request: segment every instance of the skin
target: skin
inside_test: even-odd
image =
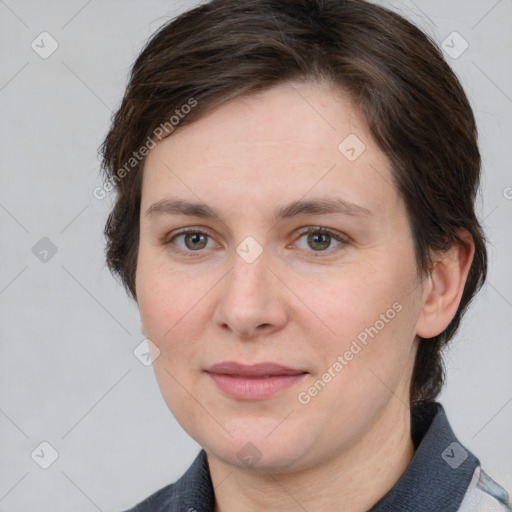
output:
[[[243,98],[232,99],[198,121],[184,127],[150,151],[144,167],[136,293],[145,333],[161,353],[153,364],[161,392],[177,421],[207,452],[218,512],[269,510],[334,510],[366,511],[393,487],[405,470],[414,453],[410,430],[409,388],[419,335],[430,338],[443,331],[456,312],[473,253],[471,240],[438,257],[433,273],[423,277],[418,273],[406,209],[393,184],[388,160],[373,140],[362,116],[343,92],[321,83],[289,83]],[[225,395],[203,370],[224,360],[248,364],[270,361],[309,372],[297,383],[265,400],[241,400]],[[307,390],[349,349],[353,340],[396,304],[401,309],[307,404],[299,403],[298,394]],[[274,213],[291,202],[335,197],[360,206],[368,212],[302,214],[276,221]],[[218,211],[220,219],[168,212],[153,205],[172,198],[204,204]],[[349,134],[355,134],[367,147],[355,161],[348,160],[337,147]],[[249,264],[236,250],[249,235],[262,247],[260,256]],[[251,467],[236,455],[250,441],[261,458]],[[345,238],[343,242],[318,234],[312,240],[300,230],[321,226]],[[206,238],[178,235],[184,226],[208,233]]]

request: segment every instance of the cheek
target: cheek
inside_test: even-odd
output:
[[[320,411],[319,418],[329,417],[333,428],[350,425],[354,436],[361,429],[367,428],[367,423],[395,396],[399,396],[404,402],[408,401],[408,379],[414,360],[415,319],[419,308],[408,286],[403,284],[394,286],[390,273],[386,282],[373,279],[361,286],[364,280],[351,279],[325,290],[321,316],[334,334],[324,337],[311,338],[312,348],[321,361],[317,373],[303,390],[302,400],[311,402],[301,411],[306,415],[313,410]],[[309,295],[318,305],[319,295],[315,296],[312,288]]]
[[[215,284],[214,276],[203,275],[199,278],[191,279],[188,274],[167,268],[143,256],[139,260],[136,283],[139,308],[146,335],[164,354],[176,350],[180,340],[187,340],[187,343],[180,347],[180,354],[192,351],[194,346],[193,340],[198,338],[201,331],[212,314],[206,308],[208,303],[205,299],[209,291]]]
[[[198,354],[203,352],[200,346],[200,334],[204,327],[203,322],[210,317],[204,310],[206,302],[201,300],[210,286],[205,281],[186,279],[179,273],[160,268],[147,262],[142,258],[139,262],[137,281],[138,304],[146,337],[159,348],[159,356],[153,361],[153,369],[164,400],[180,424],[189,431],[189,424],[201,423],[198,418],[198,411],[190,405],[190,391],[194,389],[194,383],[191,379],[190,369],[196,366]]]
[[[341,276],[337,282],[331,282],[319,287],[308,286],[307,295],[311,304],[315,304],[321,318],[330,331],[330,335],[321,338],[321,345],[316,347],[317,353],[321,350],[323,363],[328,368],[342,355],[344,366],[350,367],[351,373],[363,376],[371,369],[392,377],[393,373],[400,374],[410,363],[410,353],[415,337],[415,327],[419,311],[418,295],[420,291],[415,278],[415,267],[412,261],[409,266],[405,261],[401,270],[394,265],[381,266],[379,272],[372,272],[368,269],[358,274],[354,272],[349,276]]]
[[[397,323],[396,319],[402,316],[406,301],[410,302],[406,292],[408,288],[383,270],[377,275],[372,276],[367,273],[363,273],[359,276],[353,274],[342,278],[336,283],[330,284],[321,294],[312,287],[308,292],[307,296],[312,297],[316,304],[321,305],[320,311],[326,323],[335,332],[335,336],[342,334],[354,338],[368,330],[375,332],[370,328],[375,327],[380,332]],[[360,337],[364,339],[364,335]]]

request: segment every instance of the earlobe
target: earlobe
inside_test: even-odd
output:
[[[454,317],[458,309],[464,288],[473,259],[474,253],[474,242],[468,230],[460,229],[457,233],[461,242],[455,242],[449,249],[435,257],[433,269],[425,279],[422,309],[417,326],[417,335],[423,338],[432,338],[444,331]]]

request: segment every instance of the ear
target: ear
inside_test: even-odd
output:
[[[417,335],[423,338],[433,338],[445,330],[457,312],[467,278],[474,256],[474,242],[470,233],[464,229],[460,229],[457,233],[461,242],[454,243],[449,250],[435,256],[433,269],[423,282],[423,303],[416,331]]]

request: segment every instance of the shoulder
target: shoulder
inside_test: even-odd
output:
[[[210,476],[206,453],[202,449],[192,464],[179,480],[162,488],[151,495],[126,512],[205,512],[213,510],[214,499],[213,488]]]
[[[460,508],[458,512],[512,512],[512,506],[510,502],[510,498],[506,490],[498,484],[479,466],[475,469],[472,479]]]

